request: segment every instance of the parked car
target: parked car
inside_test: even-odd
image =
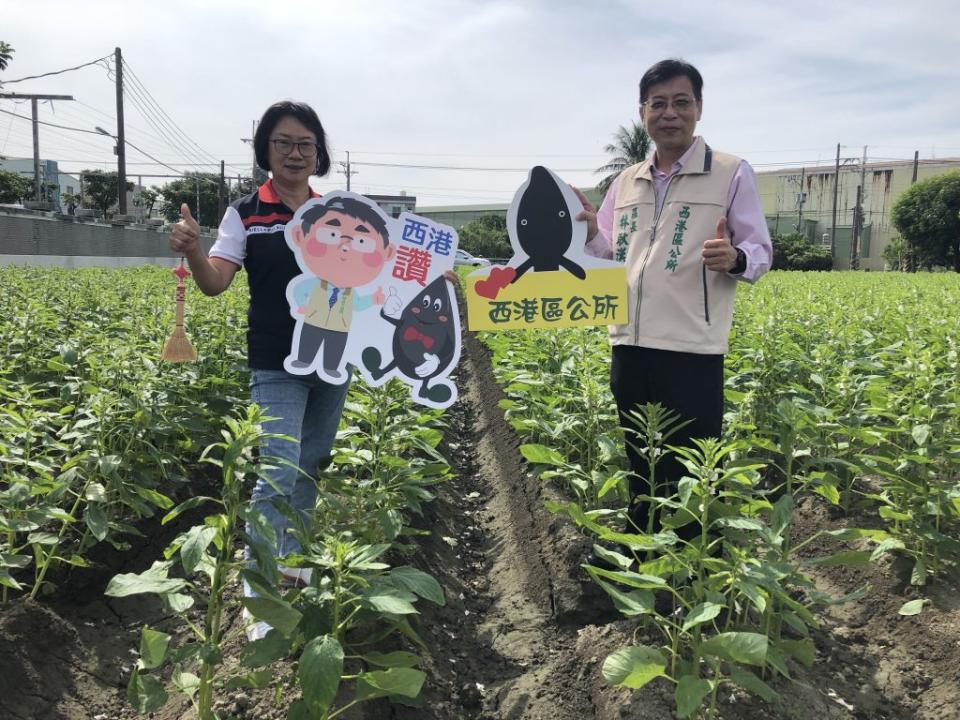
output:
[[[488,259],[474,256],[462,249],[457,249],[455,255],[455,266],[467,265],[469,266],[478,267],[489,266],[490,262]]]

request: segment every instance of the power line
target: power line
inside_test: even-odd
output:
[[[4,85],[13,84],[29,80],[37,79],[61,74],[73,71],[107,60],[112,56],[108,55],[86,63],[76,66],[57,71],[50,72],[37,75],[20,78],[13,80],[5,80],[0,83],[0,85]]]
[[[206,156],[210,159],[215,161],[218,159],[204,149],[184,132],[174,120],[162,108],[129,65],[124,59],[123,64],[125,69],[130,76],[134,83],[149,99],[161,114],[164,117],[168,120],[170,124],[180,136],[199,150],[201,154]]]

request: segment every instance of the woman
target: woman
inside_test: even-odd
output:
[[[231,204],[221,222],[216,241],[207,256],[199,242],[199,228],[185,203],[181,208],[182,220],[173,227],[169,247],[187,258],[196,284],[206,295],[215,296],[227,290],[240,267],[246,268],[250,293],[247,339],[251,397],[273,420],[265,425],[265,431],[292,437],[298,442],[268,438],[261,449],[264,456],[279,457],[291,464],[269,469],[269,481],[261,476],[253,490],[252,503],[276,530],[276,555],[281,557],[300,550],[297,540],[288,532],[292,524],[270,501],[276,497],[307,515],[314,509],[317,492],[314,478],[322,460],[329,457],[350,380],[340,385],[327,384],[316,375],[294,376],[283,370],[283,361],[290,350],[294,325],[285,293],[288,282],[301,272],[284,236],[285,225],[301,205],[316,195],[307,183],[310,175],[327,175],[331,162],[324,128],[314,110],[304,103],[282,101],[266,109],[254,136],[256,163],[273,176],[255,192]],[[286,582],[309,583],[310,569],[280,568]],[[246,632],[251,640],[264,636],[269,629],[264,623],[253,623]]]

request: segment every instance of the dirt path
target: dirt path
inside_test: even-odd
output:
[[[494,383],[485,351],[470,337],[458,374],[462,400],[451,410],[451,437],[458,439],[447,446],[459,477],[441,488],[428,513],[433,535],[423,548],[422,561],[447,589],[448,605],[423,617],[423,634],[430,651],[423,707],[415,710],[396,708],[392,717],[405,720],[444,720],[482,718],[545,718],[578,720],[595,716],[590,697],[579,686],[574,660],[579,627],[571,621],[591,608],[578,583],[566,576],[558,554],[566,542],[568,555],[584,547],[578,537],[557,531],[564,524],[545,512],[540,482],[528,475],[496,401],[502,395]]]

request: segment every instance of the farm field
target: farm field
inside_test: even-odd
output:
[[[7,268],[0,270],[0,334],[7,349],[0,365],[0,591],[0,718],[136,718],[135,703],[162,720],[193,717],[210,672],[210,705],[219,718],[571,719],[703,717],[736,718],[936,719],[960,717],[960,313],[960,283],[954,275],[772,273],[755,286],[741,288],[727,363],[727,434],[688,459],[692,479],[666,511],[680,525],[692,507],[704,541],[683,547],[672,533],[620,538],[626,479],[622,444],[607,383],[608,350],[603,329],[467,335],[457,377],[462,398],[446,414],[411,406],[403,389],[353,386],[311,535],[316,547],[307,559],[344,587],[342,624],[321,617],[331,600],[320,591],[278,595],[268,610],[285,635],[250,651],[242,632],[237,534],[214,535],[235,526],[259,430],[246,405],[244,282],[216,300],[188,290],[186,328],[201,357],[197,364],[163,365],[156,360],[172,319],[172,280],[162,269],[68,271]],[[612,570],[582,568],[583,559],[598,540],[631,544],[641,561]],[[650,463],[669,451],[669,423],[652,411],[645,417]],[[126,582],[154,592],[125,593],[116,578]],[[328,661],[343,652],[335,683]],[[722,553],[706,545],[721,537]]]

